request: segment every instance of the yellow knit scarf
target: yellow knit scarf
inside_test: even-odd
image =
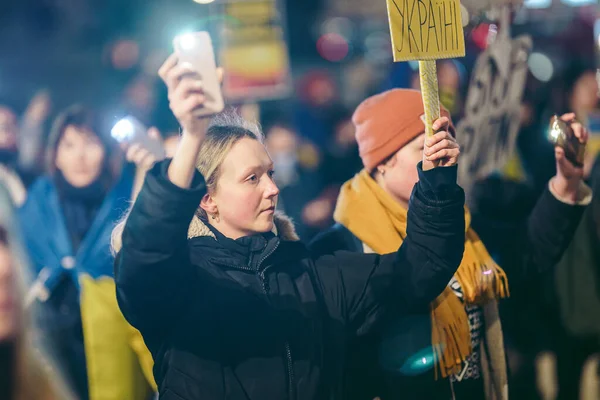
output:
[[[406,237],[407,217],[407,210],[397,202],[374,181],[367,171],[363,170],[352,179],[343,185],[333,218],[347,228],[365,244],[379,255],[395,252]],[[463,304],[450,288],[446,287],[443,293],[431,303],[432,342],[436,359],[436,379],[439,371],[443,377],[460,372],[461,364],[472,351],[468,318]],[[478,236],[470,227],[471,215],[465,206],[465,219],[466,227],[464,256],[455,276],[461,286],[466,304],[482,304],[492,298],[503,298],[509,296],[507,279],[504,272],[492,259]]]

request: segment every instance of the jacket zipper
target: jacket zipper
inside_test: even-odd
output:
[[[290,400],[291,400],[295,399],[294,392],[294,375],[293,364],[290,346],[288,341],[286,340],[285,344],[287,361],[288,374],[289,386],[289,396]]]
[[[263,292],[268,295],[269,288],[270,289],[267,282],[266,283],[265,275],[266,271],[270,268],[269,267],[268,265],[264,270],[260,271],[260,267],[265,260],[273,254],[278,247],[279,246],[279,242],[277,242],[271,251],[270,251],[263,257],[261,259],[257,265],[256,269],[258,272],[259,270],[258,275],[261,281]],[[250,256],[249,265],[251,262],[251,258]]]
[[[273,249],[263,256],[257,265],[256,269],[251,268],[252,259],[251,255],[248,262],[248,266],[242,266],[238,265],[226,264],[228,266],[238,269],[255,273],[259,276],[264,294],[268,294],[269,288],[265,275],[266,271],[271,267],[268,266],[263,270],[257,273],[257,271],[265,260],[272,255],[279,246],[279,242],[277,242]],[[294,385],[294,376],[293,363],[290,345],[286,339],[285,346],[287,362],[288,381],[289,389],[289,400],[295,400]],[[224,263],[214,260],[217,263],[224,264]]]
[[[290,345],[289,341],[285,340],[285,346],[288,378],[289,394],[289,400],[295,400],[294,381],[294,376],[293,363]],[[259,272],[259,276],[261,280],[263,290],[265,294],[268,294],[269,288],[268,284],[266,280],[265,273],[269,268],[268,265],[265,269]],[[260,269],[260,267],[265,260],[272,255],[279,246],[279,242],[277,242],[273,249],[262,258],[257,265],[257,269]]]

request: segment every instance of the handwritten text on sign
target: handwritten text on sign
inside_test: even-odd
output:
[[[463,33],[460,4],[460,0],[387,0],[388,14],[391,32],[394,61],[427,60],[461,57],[465,55],[464,33]]]
[[[465,107],[465,115],[457,127],[457,139],[461,147],[461,161],[459,165],[459,182],[463,188],[467,189],[475,182],[502,168],[513,154],[520,126],[521,104],[528,71],[527,61],[532,48],[532,40],[530,36],[523,35],[513,39],[501,35],[487,50],[479,55],[472,76]]]

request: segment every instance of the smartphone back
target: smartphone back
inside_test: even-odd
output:
[[[201,77],[203,84],[204,95],[206,98],[204,106],[195,113],[199,116],[205,116],[215,114],[221,112],[224,108],[224,101],[219,80],[217,74],[217,70],[214,51],[209,33],[204,31],[199,32],[188,33],[177,36],[174,41],[174,48],[180,62],[188,62],[192,67]]]

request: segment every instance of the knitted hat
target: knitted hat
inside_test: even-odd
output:
[[[356,129],[356,138],[359,148],[359,152],[364,166],[368,171],[372,171],[381,163],[401,148],[424,132],[425,128],[422,118],[424,114],[424,108],[420,91],[405,89],[393,89],[364,100],[357,108],[352,119]],[[446,110],[442,105],[441,110],[443,116],[450,117]],[[454,129],[451,124],[449,131],[454,136]]]

